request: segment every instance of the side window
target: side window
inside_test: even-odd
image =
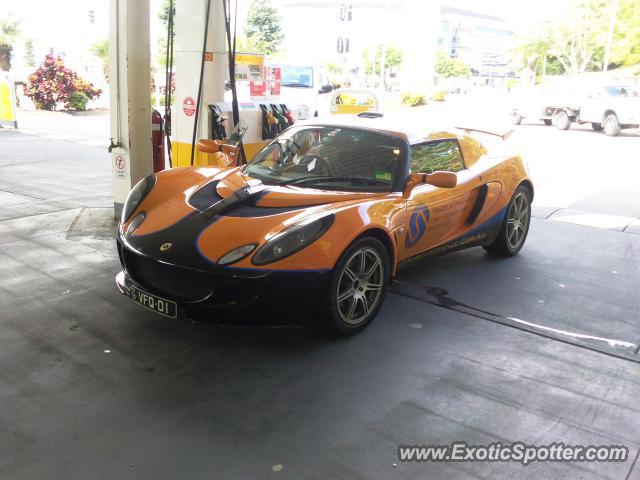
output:
[[[441,171],[458,172],[464,169],[464,164],[462,155],[457,141],[453,140],[443,140],[411,146],[411,173],[431,173],[435,171]]]

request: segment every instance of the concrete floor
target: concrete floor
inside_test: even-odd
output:
[[[144,310],[116,292],[112,278],[119,269],[110,219],[110,168],[106,150],[0,130],[0,452],[0,479],[218,478],[223,479],[507,478],[640,479],[640,426],[639,283],[640,236],[535,218],[526,247],[515,259],[496,259],[475,248],[403,272],[375,322],[360,336],[338,340],[304,329],[238,329],[164,319]],[[625,444],[632,458],[625,463],[550,463],[529,465],[488,463],[398,463],[398,444],[447,444],[455,440],[476,444],[519,441],[538,444]]]

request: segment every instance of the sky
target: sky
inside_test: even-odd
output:
[[[46,39],[57,40],[62,43],[78,42],[78,32],[74,27],[76,15],[79,21],[84,20],[88,10],[92,8],[95,12],[95,31],[106,37],[108,33],[108,10],[109,0],[3,0],[3,13],[9,11],[14,17],[23,20],[22,27],[25,34],[31,36],[40,36]],[[536,19],[553,17],[564,10],[571,0],[485,0],[444,0],[447,5],[488,13],[503,17],[514,25],[518,30],[530,28]],[[239,0],[240,25],[252,0]],[[151,12],[157,12],[162,4],[162,0],[150,0]],[[154,31],[160,28],[156,17],[152,15]],[[272,0],[274,4],[285,3],[288,0]]]
[[[94,41],[108,37],[110,0],[0,0],[3,4],[3,11],[0,15],[5,16],[7,12],[19,20],[23,38],[36,38],[36,57],[41,58],[52,46],[56,52],[66,53],[82,48],[87,49]],[[562,13],[571,0],[487,0],[442,0],[445,4],[457,7],[501,16],[511,23],[516,32],[523,32],[533,27],[536,20],[549,18]],[[162,0],[150,0],[151,18],[151,45],[157,44],[157,39],[163,29],[156,15],[162,4]],[[238,0],[239,26],[243,25],[245,15],[252,0]],[[301,0],[272,0],[274,6]],[[88,22],[88,12],[91,8],[94,12],[94,24]],[[420,2],[433,0],[413,0]],[[308,21],[301,17],[301,22]]]

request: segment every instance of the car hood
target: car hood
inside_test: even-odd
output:
[[[387,193],[337,192],[289,186],[269,186],[243,174],[239,169],[225,170],[197,167],[176,172],[171,170],[157,174],[156,185],[134,213],[132,219],[141,212],[145,212],[145,219],[139,227],[129,235],[127,231],[130,221],[121,226],[120,237],[132,249],[142,254],[170,264],[206,271],[216,267],[216,263],[219,258],[233,248],[250,243],[262,244],[268,239],[294,224],[337,212],[342,209],[388,195]],[[174,245],[169,251],[163,252],[158,248],[167,243]]]

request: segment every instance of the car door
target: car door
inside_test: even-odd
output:
[[[466,169],[459,141],[455,138],[445,138],[426,142],[411,146],[411,173],[430,173],[441,170],[454,172],[457,176],[457,185],[452,188],[440,188],[425,184],[415,187],[407,200],[407,225],[404,239],[399,247],[400,261],[462,236],[473,224],[473,215],[478,209],[475,203],[482,198],[482,178],[479,172]]]
[[[604,112],[603,103],[604,102],[602,89],[596,88],[590,91],[586,100],[581,103],[580,110],[580,120],[586,122],[601,123]]]

